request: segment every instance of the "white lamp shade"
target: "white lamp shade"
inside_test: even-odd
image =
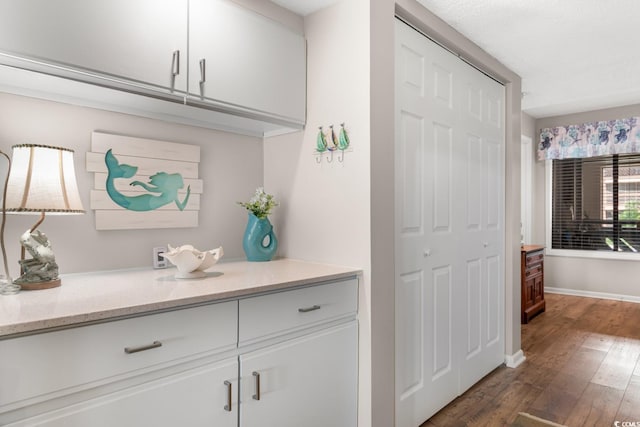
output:
[[[77,185],[73,157],[73,150],[64,148],[32,144],[13,145],[12,163],[8,182],[6,202],[6,212],[84,213]]]

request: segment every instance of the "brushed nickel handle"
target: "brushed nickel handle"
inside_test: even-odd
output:
[[[232,383],[228,381],[224,381],[224,385],[227,386],[227,403],[224,407],[224,410],[231,412],[232,410]]]
[[[173,52],[172,63],[172,76],[176,76],[181,73],[180,72],[180,52],[181,51],[177,50]]]
[[[319,305],[312,305],[314,306],[304,308],[300,308],[297,310],[301,313],[305,313],[321,309],[321,306]]]
[[[200,71],[201,76],[200,83],[201,85],[205,83],[206,81],[206,58],[205,60],[204,58],[199,61]]]
[[[255,394],[251,397],[255,400],[260,400],[260,375],[258,372],[254,371],[252,374],[255,379]]]
[[[131,354],[156,348],[163,346],[161,345],[163,344],[159,341],[154,341],[153,343],[141,346],[135,347],[125,347],[123,351],[127,354]]]

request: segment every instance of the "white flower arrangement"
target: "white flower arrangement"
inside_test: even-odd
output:
[[[258,187],[255,192],[252,198],[247,202],[236,202],[240,205],[245,208],[252,213],[258,218],[263,219],[267,217],[270,213],[272,209],[278,205],[273,195],[264,192],[264,187]]]

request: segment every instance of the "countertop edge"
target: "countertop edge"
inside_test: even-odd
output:
[[[259,284],[253,287],[246,287],[219,292],[177,298],[160,301],[151,301],[140,304],[124,304],[119,307],[97,311],[57,316],[31,321],[19,322],[7,325],[0,325],[0,340],[63,329],[117,320],[160,312],[183,309],[193,306],[209,304],[255,296],[262,294],[288,290],[331,281],[342,280],[362,275],[362,270],[339,266],[343,271],[298,278],[284,281],[275,281],[265,284]],[[330,269],[337,266],[326,266]],[[307,263],[315,265],[322,265],[314,263]]]

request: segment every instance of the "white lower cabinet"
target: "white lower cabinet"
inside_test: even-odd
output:
[[[354,346],[357,341],[357,322],[353,321],[347,324],[297,339],[251,352],[240,356],[241,397],[240,402],[240,427],[325,427],[329,426],[344,427],[357,426],[357,353]]]
[[[44,333],[0,340],[0,425],[15,427],[37,426],[56,427],[172,427],[176,426],[255,427],[357,427],[357,373],[358,369],[357,282],[356,278],[196,307]]]
[[[237,385],[237,358],[232,358],[219,363],[211,364],[130,387],[101,397],[88,400],[8,425],[12,427],[35,426],[60,427],[114,427],[139,427],[143,426],[166,427],[184,426],[195,427],[235,427],[237,423],[237,401],[235,392]]]

